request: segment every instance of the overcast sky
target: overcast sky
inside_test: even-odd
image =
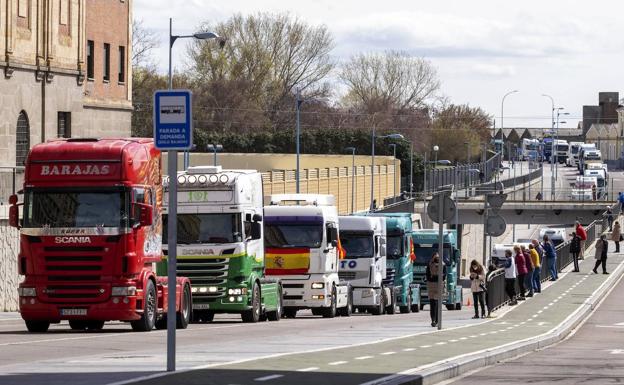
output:
[[[227,19],[234,13],[289,12],[312,24],[326,24],[336,40],[333,55],[340,61],[355,53],[364,51],[403,50],[413,55],[427,58],[437,67],[442,84],[442,93],[456,103],[465,103],[483,108],[496,118],[496,126],[500,127],[501,99],[506,92],[517,89],[521,92],[506,97],[504,127],[550,126],[550,100],[540,94],[551,94],[558,105],[570,112],[566,126],[576,126],[582,115],[582,105],[597,104],[599,91],[624,91],[622,70],[624,61],[624,2],[616,0],[581,1],[577,0],[526,0],[520,1],[486,0],[403,1],[335,0],[293,1],[287,0],[236,0],[220,1],[198,0],[134,0],[134,19],[143,19],[146,26],[162,36],[162,46],[155,54],[162,72],[166,72],[168,17],[174,18],[174,34],[191,34],[202,21],[218,22]],[[185,50],[181,40],[174,49],[174,67],[183,68]]]

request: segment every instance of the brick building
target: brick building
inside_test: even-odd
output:
[[[51,138],[63,137],[112,136],[130,136],[131,105],[131,0],[0,0],[0,102],[0,167],[9,167],[22,165],[30,147]]]

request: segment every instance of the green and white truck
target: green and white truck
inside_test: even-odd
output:
[[[443,302],[448,310],[461,310],[463,299],[462,287],[459,283],[460,255],[460,251],[457,246],[457,236],[456,230],[451,230],[445,229],[443,232],[443,259],[446,266],[446,297]],[[414,265],[414,281],[421,283],[421,310],[429,301],[426,285],[426,268],[433,254],[438,251],[439,237],[439,233],[437,229],[413,230],[412,235],[416,257]]]
[[[211,322],[216,313],[240,313],[244,322],[256,322],[266,319],[278,321],[282,314],[282,288],[279,279],[264,277],[263,191],[261,174],[254,170],[225,170],[218,166],[197,166],[178,173],[175,179],[165,178],[163,182],[166,192],[170,183],[177,183],[178,189],[177,237],[177,275],[190,278],[192,286],[192,318],[194,322]],[[166,226],[164,226],[163,240],[167,240]],[[163,244],[164,254],[167,255],[168,245]],[[159,267],[165,269],[165,263]]]

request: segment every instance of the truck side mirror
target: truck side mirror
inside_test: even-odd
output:
[[[253,222],[260,222],[264,219],[263,218],[262,214],[254,214],[253,217]]]
[[[250,232],[250,236],[252,240],[256,240],[261,239],[261,236],[262,224],[258,222],[252,222],[251,225]]]
[[[135,203],[135,213],[137,214],[135,217],[135,223],[142,227],[147,226],[151,226],[153,223],[153,210],[151,206],[146,204],[139,203]]]
[[[10,203],[9,212],[9,224],[10,226],[18,229],[20,228],[19,221],[19,216],[18,199],[17,195],[14,194],[9,197],[9,205]]]
[[[335,247],[338,245],[338,229],[334,227],[330,227],[329,230],[329,240],[332,246]]]

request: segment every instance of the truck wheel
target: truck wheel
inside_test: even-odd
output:
[[[256,323],[260,320],[261,316],[261,296],[260,289],[257,283],[254,283],[252,290],[251,309],[242,312],[241,315],[242,321],[246,323]]]
[[[42,333],[47,331],[49,329],[50,323],[51,322],[43,321],[26,320],[25,323],[28,330],[30,332]]]
[[[446,309],[450,311],[456,310],[455,309],[455,304],[446,304]]]
[[[384,299],[385,297],[384,292],[384,288],[382,288],[380,298],[379,305],[373,308],[372,309],[371,311],[372,315],[382,315],[384,312],[385,307],[385,303]]]
[[[396,306],[394,290],[391,290],[391,297],[389,303],[389,304],[386,308],[386,313],[391,315],[396,314]]]
[[[192,311],[191,308],[192,299],[191,298],[191,293],[189,285],[185,285],[182,295],[181,302],[180,311],[176,313],[176,329],[186,329],[190,321]]]
[[[333,285],[332,289],[330,306],[327,308],[323,308],[322,311],[322,317],[325,318],[333,318],[336,316],[337,312],[337,305],[336,307],[337,298],[336,289]]]
[[[292,318],[292,319],[296,318],[297,310],[298,309],[286,308],[283,310],[283,314],[284,318]]]
[[[132,329],[135,331],[144,331],[142,332],[150,331],[154,328],[156,321],[157,303],[156,290],[153,281],[148,280],[145,291],[143,302],[143,313],[140,319],[136,321],[131,322]]]
[[[405,314],[411,313],[411,308],[412,298],[411,289],[408,293],[407,301],[407,305],[403,306],[400,306],[400,313]]]
[[[340,309],[340,316],[349,317],[353,314],[353,298],[352,291],[353,290],[349,289],[347,297],[347,302],[346,306]]]
[[[272,312],[269,312],[267,315],[269,321],[279,321],[281,318],[283,309],[282,308],[282,291],[281,286],[278,286],[277,292],[276,305],[276,310]]]

